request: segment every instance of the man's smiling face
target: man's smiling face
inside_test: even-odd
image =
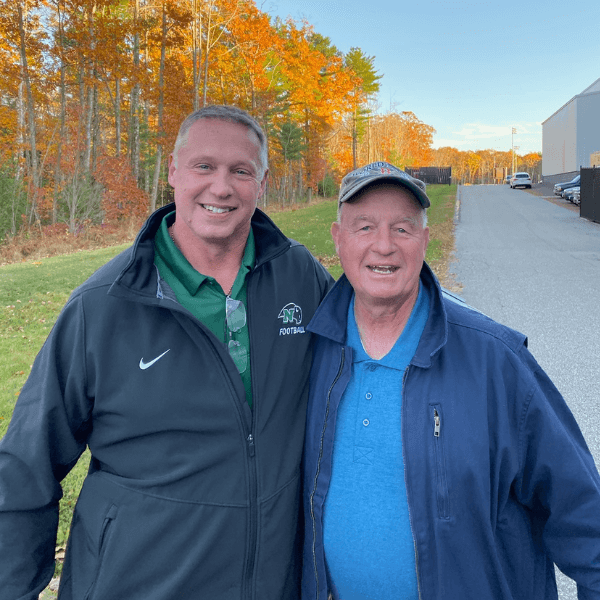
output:
[[[401,186],[392,184],[380,184],[368,189],[354,201],[343,203],[340,222],[332,224],[332,234],[343,269],[354,289],[357,299],[367,304],[391,304],[417,301],[419,286],[419,277],[429,239],[429,229],[423,226],[421,211],[417,200]]]
[[[258,199],[263,193],[267,175],[261,166],[259,141],[255,133],[242,124],[216,119],[200,119],[190,127],[186,143],[179,148],[177,155],[170,160],[168,181],[174,187],[178,226],[185,229],[187,239],[194,237],[202,244],[213,244],[224,246],[245,243],[250,229],[250,220],[256,207]]]

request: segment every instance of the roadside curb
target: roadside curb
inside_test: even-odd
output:
[[[461,199],[460,201],[462,187],[459,183],[457,186],[456,198],[455,203],[454,222],[455,226],[459,221],[460,223],[460,215]]]

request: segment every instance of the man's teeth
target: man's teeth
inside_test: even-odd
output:
[[[211,212],[219,214],[222,213],[229,212],[234,209],[230,208],[221,208],[209,205],[202,205],[205,209],[210,211]]]
[[[398,267],[390,266],[370,266],[371,270],[377,273],[384,274],[389,274],[396,270],[397,268]]]

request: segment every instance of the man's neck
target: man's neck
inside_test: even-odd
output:
[[[178,229],[175,223],[170,229],[170,233],[174,242],[185,257],[195,270],[204,275],[213,278],[219,283],[226,294],[230,293],[240,268],[244,255],[247,238],[239,237],[235,239],[212,243],[198,239],[191,231],[182,228]],[[248,227],[248,235],[250,230]]]
[[[405,301],[392,303],[363,301],[359,296],[355,297],[354,313],[362,344],[365,351],[372,358],[379,360],[391,350],[402,333],[409,319],[418,296],[418,288],[416,293],[409,296]]]

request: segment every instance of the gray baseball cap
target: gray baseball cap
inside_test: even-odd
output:
[[[426,193],[426,186],[424,182],[412,177],[398,168],[386,162],[381,162],[372,163],[348,173],[342,180],[339,195],[339,203],[345,202],[351,199],[358,192],[367,186],[375,182],[381,181],[382,182],[396,183],[406,188],[415,195],[424,209],[430,207],[430,201]]]

